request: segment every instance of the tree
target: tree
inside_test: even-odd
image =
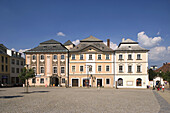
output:
[[[35,77],[35,74],[33,69],[27,69],[24,67],[23,71],[19,74],[19,78],[25,83],[26,89],[27,94],[28,92],[28,88],[29,82],[28,84],[28,79],[31,78]]]
[[[151,69],[150,68],[148,72],[149,76],[149,80],[153,80],[154,77],[157,76],[157,73]]]
[[[164,73],[162,77],[163,77],[163,79],[167,81],[168,83],[169,81],[169,89],[170,87],[170,72],[168,71]]]

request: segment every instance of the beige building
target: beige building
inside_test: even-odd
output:
[[[29,79],[29,85],[34,86],[65,86],[67,85],[68,71],[68,51],[66,47],[60,43],[54,40],[49,40],[39,44],[39,46],[25,52],[26,56],[26,63],[28,67],[29,68],[33,68],[35,72],[35,77],[31,79]]]
[[[102,40],[96,38],[92,36],[89,37],[84,39],[80,41],[80,44],[69,50],[69,86],[74,87],[84,87],[88,86],[93,87],[101,86],[106,87],[113,87],[114,79],[114,51],[109,47],[110,45],[109,39],[108,42],[108,46],[105,45]]]
[[[117,49],[115,51],[115,80],[117,83],[118,88],[146,88],[148,84],[149,80],[148,79],[148,75],[147,71],[148,65],[148,52],[149,50],[143,48],[138,45],[138,42],[133,41],[129,39],[125,40],[126,39],[122,39],[122,41],[119,45]]]
[[[10,84],[10,56],[8,55],[6,50],[8,49],[2,44],[0,44],[0,86],[3,85],[1,86],[8,85]]]

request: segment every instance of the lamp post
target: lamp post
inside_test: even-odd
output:
[[[161,70],[159,71],[160,81],[160,86],[161,84]]]

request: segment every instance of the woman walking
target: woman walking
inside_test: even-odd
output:
[[[164,91],[164,83],[162,87],[163,93]]]

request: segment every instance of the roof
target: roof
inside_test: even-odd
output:
[[[161,69],[162,72],[166,72],[169,71],[170,73],[170,63],[163,63],[163,66],[155,70],[155,72],[160,72]]]
[[[141,46],[138,45],[138,42],[136,42],[130,39],[129,39],[122,41],[119,45],[117,49],[114,51],[150,51],[146,49],[141,47]]]
[[[9,57],[9,55],[2,50],[0,48],[0,54],[8,55]]]
[[[64,45],[59,42],[52,39],[53,40],[49,40],[41,43],[36,47],[25,52],[26,53],[31,53],[34,52],[32,53],[37,52],[68,52],[68,50]]]
[[[55,40],[52,39],[41,43],[39,44],[59,44],[61,43]]]
[[[89,47],[92,47],[98,49],[99,51],[106,52],[113,52],[114,50],[104,44],[103,41],[96,38],[92,36],[89,37],[84,39],[80,41],[80,43],[76,46],[74,48],[70,49],[70,52],[80,52]],[[95,40],[97,41],[94,41]]]
[[[4,49],[9,49],[7,47],[2,44],[0,44],[0,46]]]
[[[99,39],[94,37],[92,35],[90,36],[89,37],[82,40],[79,42],[103,42],[103,41]]]
[[[73,45],[75,45],[69,40],[63,44],[64,46]]]

